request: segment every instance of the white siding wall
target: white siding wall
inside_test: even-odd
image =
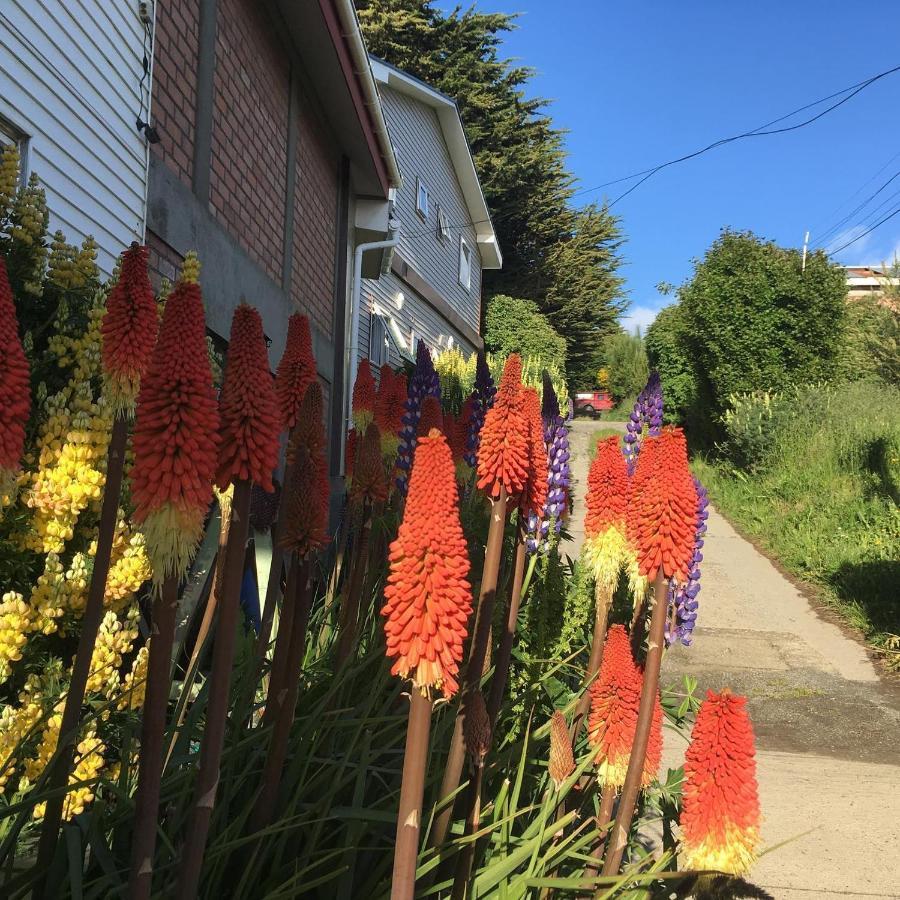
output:
[[[143,240],[146,191],[146,146],[134,125],[140,110],[139,84],[142,72],[143,30],[137,15],[137,3],[127,0],[5,0],[0,6],[0,114],[29,137],[28,169],[36,172],[47,194],[51,232],[60,228],[70,243],[78,243],[89,234],[98,242],[98,262],[105,275],[111,273],[117,255],[133,240]]]
[[[403,177],[403,183],[397,194],[397,213],[401,223],[400,253],[450,304],[471,327],[479,331],[481,276],[481,266],[474,227],[465,224],[471,219],[455,174],[435,109],[381,84],[380,89],[389,130]],[[468,290],[458,283],[459,242],[460,234],[466,239],[473,254],[471,286]],[[428,218],[424,221],[416,211],[416,177],[422,178],[429,191]],[[451,226],[449,241],[438,238],[437,208],[440,204]]]

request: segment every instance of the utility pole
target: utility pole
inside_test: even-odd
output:
[[[805,234],[802,257],[802,263],[801,272],[805,274],[805,270],[807,255],[807,249],[810,235],[808,229]]]

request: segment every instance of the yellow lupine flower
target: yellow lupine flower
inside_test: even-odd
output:
[[[126,674],[121,686],[121,694],[116,707],[121,711],[127,709],[136,710],[143,707],[146,690],[147,667],[149,656],[149,641],[138,652],[134,660],[131,671]]]
[[[38,675],[30,675],[26,681],[25,687],[19,695],[19,706],[5,706],[0,713],[0,793],[2,793],[9,779],[15,773],[16,763],[15,754],[21,743],[32,730],[43,714],[43,708],[40,701],[41,685]]]
[[[69,777],[69,785],[96,779],[99,775],[105,762],[103,754],[106,748],[102,741],[97,737],[93,728],[89,728],[85,736],[78,745],[76,753],[76,762],[74,770]],[[62,817],[67,821],[84,812],[86,806],[95,798],[95,785],[84,784],[66,794]],[[46,803],[40,803],[35,806],[33,815],[35,819],[43,819]],[[59,724],[57,724],[57,741]],[[55,742],[51,754],[55,749]]]
[[[129,613],[124,622],[120,621],[114,612],[108,611],[101,622],[92,656],[86,689],[87,693],[114,693],[119,683],[118,671],[122,664],[123,657],[130,652],[139,632],[136,623],[136,609]]]
[[[19,171],[19,155],[17,145],[9,144],[0,153],[0,218],[5,217],[9,211],[17,190]]]
[[[31,606],[25,602],[22,594],[15,592],[6,592],[0,600],[0,685],[9,677],[12,663],[21,659],[23,648],[27,642],[27,637],[34,627],[35,615]]]

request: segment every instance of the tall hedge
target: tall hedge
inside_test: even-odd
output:
[[[515,352],[524,356],[539,357],[544,362],[556,367],[561,371],[565,369],[566,359],[566,341],[551,325],[547,317],[540,312],[537,304],[529,300],[501,295],[496,295],[488,302],[485,323],[485,345],[488,350],[503,356]]]

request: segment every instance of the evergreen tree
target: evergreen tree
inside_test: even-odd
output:
[[[546,101],[526,94],[532,71],[500,57],[503,35],[514,27],[515,16],[457,8],[446,14],[426,0],[357,0],[360,21],[370,52],[452,96],[457,103],[504,257],[503,270],[485,273],[485,298],[498,293],[535,301],[567,343],[567,374],[571,380],[591,379],[603,335],[615,330],[615,318],[621,308],[618,248],[622,242],[618,219],[603,208],[571,209],[572,177],[566,168],[562,134],[545,112]]]

